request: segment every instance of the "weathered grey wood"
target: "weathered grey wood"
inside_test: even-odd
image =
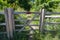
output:
[[[13,37],[13,31],[15,30],[14,27],[15,29],[14,24],[14,18],[13,13],[13,9],[9,8],[7,8],[5,9],[5,13],[6,25],[7,35],[9,39],[12,39]]]
[[[42,9],[41,11],[40,20],[40,24],[39,29],[42,33],[44,25],[45,13],[45,9]]]
[[[45,24],[60,24],[60,22],[45,22]]]
[[[23,24],[19,25],[18,23],[17,25],[14,26],[26,26]],[[29,26],[41,26],[39,25],[26,25]]]
[[[7,36],[9,40],[10,38],[9,32],[10,34],[9,29],[9,22],[8,15],[8,11],[6,7],[4,11],[5,13],[5,18],[6,26]]]
[[[53,15],[58,14],[56,15],[60,14],[60,12],[46,12],[46,15],[48,15],[55,14]],[[14,12],[14,14],[26,14],[28,12]],[[39,14],[41,12],[30,12],[34,14]],[[4,12],[0,12],[0,14],[4,14]]]
[[[14,14],[26,14],[28,12],[14,12]],[[39,12],[30,12],[34,14],[39,14]]]
[[[0,32],[0,34],[7,34],[7,32]]]
[[[6,25],[6,23],[0,23],[0,25]]]
[[[44,17],[51,18],[60,18],[60,15],[50,16],[45,15],[47,16]]]
[[[0,12],[0,14],[4,14],[4,12]]]
[[[26,20],[16,20],[16,19],[13,21],[28,21]],[[32,20],[28,20],[31,21],[40,21],[38,20],[34,20],[36,19]]]
[[[59,15],[60,13],[60,12],[46,12],[46,15],[53,15],[51,14],[55,15]]]
[[[14,21],[13,10],[12,8],[8,8],[8,16],[9,22],[8,20],[9,24],[9,28],[11,40],[13,37],[13,32],[15,29],[14,25]]]

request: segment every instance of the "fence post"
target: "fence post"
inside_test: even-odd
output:
[[[9,30],[9,22],[8,15],[8,11],[6,7],[4,11],[5,13],[5,17],[6,27],[7,35],[8,39],[10,39]]]
[[[6,24],[8,24],[7,28],[8,27],[7,31],[8,29],[9,31],[10,40],[14,39],[13,38],[13,34],[14,28],[14,20],[13,13],[13,9],[11,8],[7,8],[7,10],[5,11],[8,11],[4,13],[8,13],[5,15],[7,16],[6,20]]]
[[[45,9],[41,9],[40,20],[40,25],[39,29],[42,33],[44,25],[45,13]]]

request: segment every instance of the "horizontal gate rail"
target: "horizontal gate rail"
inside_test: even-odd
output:
[[[6,25],[6,23],[0,23],[0,25]]]
[[[60,24],[60,22],[45,22],[45,24]]]
[[[0,34],[7,34],[7,32],[0,32]]]
[[[0,14],[4,14],[4,12],[0,12]]]
[[[26,25],[29,26],[41,26],[39,25]],[[15,25],[18,26],[26,26],[23,24],[21,25]]]
[[[58,15],[54,16],[46,16],[44,17],[53,18],[60,18],[60,16]]]
[[[30,21],[40,21],[35,19],[33,20],[29,20]],[[13,21],[23,21],[23,20],[17,20],[16,19]],[[24,20],[25,21],[29,21],[28,20]]]
[[[50,15],[54,14],[55,16],[55,14],[59,15],[60,13],[60,12],[46,12],[45,15]],[[14,14],[26,14],[28,12],[14,12]],[[38,14],[42,14],[39,12],[31,12],[29,13]],[[5,12],[0,12],[0,14],[5,14]]]
[[[28,12],[14,12],[14,14],[26,14]],[[29,12],[35,14],[39,14],[39,12]]]
[[[45,15],[59,15],[60,13],[60,12],[46,12]]]

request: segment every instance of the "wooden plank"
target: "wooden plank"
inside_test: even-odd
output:
[[[27,20],[19,20],[15,19],[14,21],[29,21]],[[36,19],[32,20],[28,20],[31,21],[40,21],[38,20],[34,20]]]
[[[26,14],[28,12],[14,12],[14,14]],[[30,12],[34,14],[39,14],[39,12]],[[6,14],[4,12],[0,12],[0,14]]]
[[[20,24],[20,25],[19,25],[18,24],[14,26],[25,26],[24,24]],[[26,25],[29,26],[41,26],[39,25]]]
[[[14,30],[19,32],[20,30],[21,29],[18,29]],[[28,31],[26,30],[21,30],[23,31]]]
[[[10,34],[10,38],[13,39],[13,31],[15,30],[14,23],[14,15],[13,17],[14,13],[13,15],[13,9],[12,8],[8,8],[8,16],[9,22],[8,20],[9,24],[9,29],[10,33],[8,34]]]
[[[43,32],[55,32],[59,30],[48,30],[44,29]]]
[[[45,14],[45,9],[42,9],[41,11],[40,20],[40,24],[39,29],[42,33],[43,31],[44,24]]]
[[[60,12],[46,12],[46,16],[47,15],[55,14],[53,15],[57,14],[60,14]],[[28,12],[26,12],[14,12],[14,14],[24,14]],[[39,14],[41,12],[30,12],[34,14]],[[0,12],[0,14],[4,14],[4,12]]]
[[[51,32],[49,33],[54,32],[52,33],[59,31],[60,31],[59,29],[57,30],[50,30],[44,29],[43,32]]]
[[[5,13],[5,18],[6,26],[7,36],[9,40],[10,38],[9,32],[10,34],[9,29],[9,22],[8,15],[8,11],[6,7],[4,11]]]
[[[55,15],[57,16],[44,16],[47,18],[60,18],[60,15]]]
[[[45,22],[45,24],[60,24],[60,22]]]
[[[0,23],[0,25],[6,25],[6,23]]]
[[[28,12],[14,12],[14,14],[26,14]],[[39,14],[39,12],[30,12],[34,14]]]
[[[20,29],[19,32],[23,31],[25,27],[24,27]],[[18,31],[17,29],[16,31]]]
[[[7,34],[7,32],[0,32],[0,34]]]
[[[60,13],[60,12],[46,12],[46,15],[54,15],[52,14],[57,15],[55,14],[59,15]]]
[[[24,26],[24,24],[20,25],[17,24],[17,25],[14,26]]]
[[[37,25],[32,24],[34,25],[28,25],[31,26],[41,26],[36,24]]]
[[[4,14],[4,12],[0,12],[0,14]]]
[[[9,8],[6,8],[5,11],[5,18],[6,22],[5,20],[6,24],[7,35],[9,39],[10,40],[14,39],[13,38],[13,32],[15,27],[14,26],[14,20],[13,13],[13,9]]]

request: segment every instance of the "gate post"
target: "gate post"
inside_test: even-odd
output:
[[[14,21],[13,10],[12,8],[8,8],[5,10],[5,14],[6,22],[6,27],[8,35],[10,35],[7,37],[11,39],[10,40],[14,39],[13,38],[13,34],[14,28]]]
[[[6,27],[7,35],[8,39],[10,39],[9,30],[9,21],[8,16],[8,12],[7,8],[5,8],[4,13],[5,13],[5,17]]]
[[[41,9],[41,10],[40,14],[41,12],[40,17],[40,25],[39,29],[42,33],[44,28],[43,29],[44,25],[44,21],[45,17],[45,9]]]

